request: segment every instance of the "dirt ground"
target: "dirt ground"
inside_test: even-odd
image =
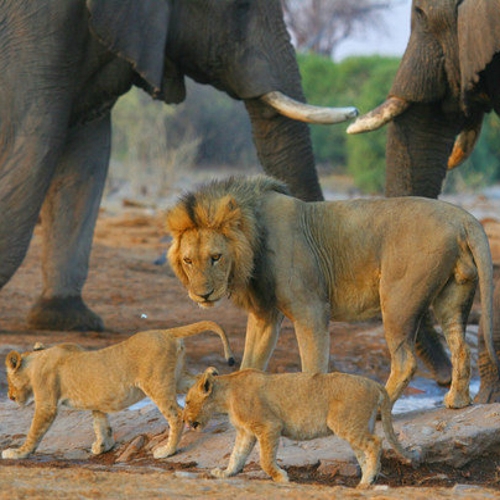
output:
[[[262,475],[218,481],[199,471],[196,463],[180,463],[174,458],[155,462],[150,453],[140,450],[125,463],[118,460],[125,447],[121,446],[101,456],[95,458],[89,454],[71,461],[41,453],[21,461],[3,460],[0,465],[0,498],[206,498],[302,498],[306,495],[310,498],[489,498],[500,497],[500,453],[482,457],[459,469],[444,465],[421,466],[415,469],[403,465],[391,455],[383,453],[382,472],[374,489],[364,492],[353,490],[360,478],[356,475],[341,475],[337,469],[320,469],[317,464],[291,466],[288,470],[291,480],[288,485],[276,485]],[[244,314],[227,302],[207,312],[192,304],[167,264],[158,265],[168,244],[162,229],[161,216],[151,209],[128,206],[116,213],[103,210],[98,223],[91,261],[90,273],[84,293],[85,301],[106,320],[106,332],[77,333],[28,331],[24,320],[41,287],[39,226],[24,265],[0,293],[0,343],[2,358],[11,349],[29,349],[37,340],[49,345],[65,341],[72,341],[91,348],[103,347],[119,341],[140,330],[171,327],[205,319],[217,320],[227,331],[237,358],[241,360],[246,319]],[[331,323],[331,363],[339,370],[366,375],[384,382],[389,373],[389,358],[382,332],[376,321],[358,324]],[[224,365],[219,340],[216,336],[205,334],[186,341],[189,367],[196,373],[212,364],[224,372],[232,370]],[[298,371],[300,366],[295,338],[290,323],[285,323],[269,368],[273,372]],[[0,445],[3,449],[26,434],[27,427],[8,437],[1,437]],[[6,401],[6,380],[2,362],[0,373],[0,400]],[[259,470],[258,463],[250,462],[245,470]],[[216,451],[227,459],[229,448]]]

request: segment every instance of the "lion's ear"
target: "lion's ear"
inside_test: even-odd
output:
[[[220,199],[217,212],[214,214],[213,223],[214,227],[222,230],[225,228],[237,228],[241,227],[243,220],[242,210],[241,209],[234,197],[228,194]]]
[[[182,233],[189,229],[194,228],[194,223],[186,209],[183,204],[179,204],[167,211],[166,216],[166,229],[174,238],[178,238]]]
[[[6,358],[6,367],[8,371],[14,372],[18,370],[22,363],[22,358],[20,353],[16,351],[10,351]]]

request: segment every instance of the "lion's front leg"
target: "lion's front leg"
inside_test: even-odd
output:
[[[260,316],[251,310],[248,315],[244,353],[241,365],[241,369],[250,368],[265,370],[274,349],[276,345],[283,317],[279,311],[273,310],[265,316]]]
[[[11,448],[7,449],[2,452],[2,458],[7,459],[20,459],[25,458],[35,451],[41,440],[52,424],[57,414],[57,405],[49,404],[50,405],[36,404],[35,402],[35,412],[30,429],[25,442],[19,449]]]
[[[115,442],[113,436],[112,429],[107,414],[100,411],[92,411],[94,432],[95,432],[96,438],[92,446],[91,451],[94,455],[97,455],[108,451],[113,448]]]
[[[240,472],[243,468],[249,455],[255,446],[256,440],[255,435],[243,429],[238,429],[233,450],[231,454],[227,468],[224,470],[217,468],[212,470],[211,473],[214,477],[223,478],[229,477],[235,475]]]
[[[318,307],[310,308],[304,312],[310,313],[295,320],[294,326],[300,353],[302,371],[312,373],[327,373],[329,368],[330,338],[328,329],[329,319],[329,312],[320,305]]]

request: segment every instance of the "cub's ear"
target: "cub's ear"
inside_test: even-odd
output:
[[[11,372],[14,372],[18,370],[22,363],[22,358],[20,353],[16,351],[10,351],[6,358],[6,362],[5,362],[7,370]]]
[[[40,342],[37,342],[34,344],[33,351],[36,351],[45,350],[46,348],[44,344]]]
[[[211,393],[213,389],[214,382],[214,378],[218,375],[218,371],[213,367],[208,367],[202,376],[201,381],[201,385],[203,392],[207,395],[211,394]]]
[[[164,62],[167,31],[170,15],[170,3],[165,0],[85,0],[90,16],[90,26],[93,33],[110,51],[132,63],[135,69],[153,89],[153,94],[161,93],[164,68]]]

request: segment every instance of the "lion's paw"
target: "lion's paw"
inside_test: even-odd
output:
[[[19,449],[11,448],[7,449],[2,451],[2,458],[5,459],[19,459],[26,458],[30,453],[20,451]]]
[[[445,406],[449,409],[460,409],[470,405],[472,401],[471,400],[468,391],[460,395],[457,391],[450,391],[444,396],[444,402]]]

